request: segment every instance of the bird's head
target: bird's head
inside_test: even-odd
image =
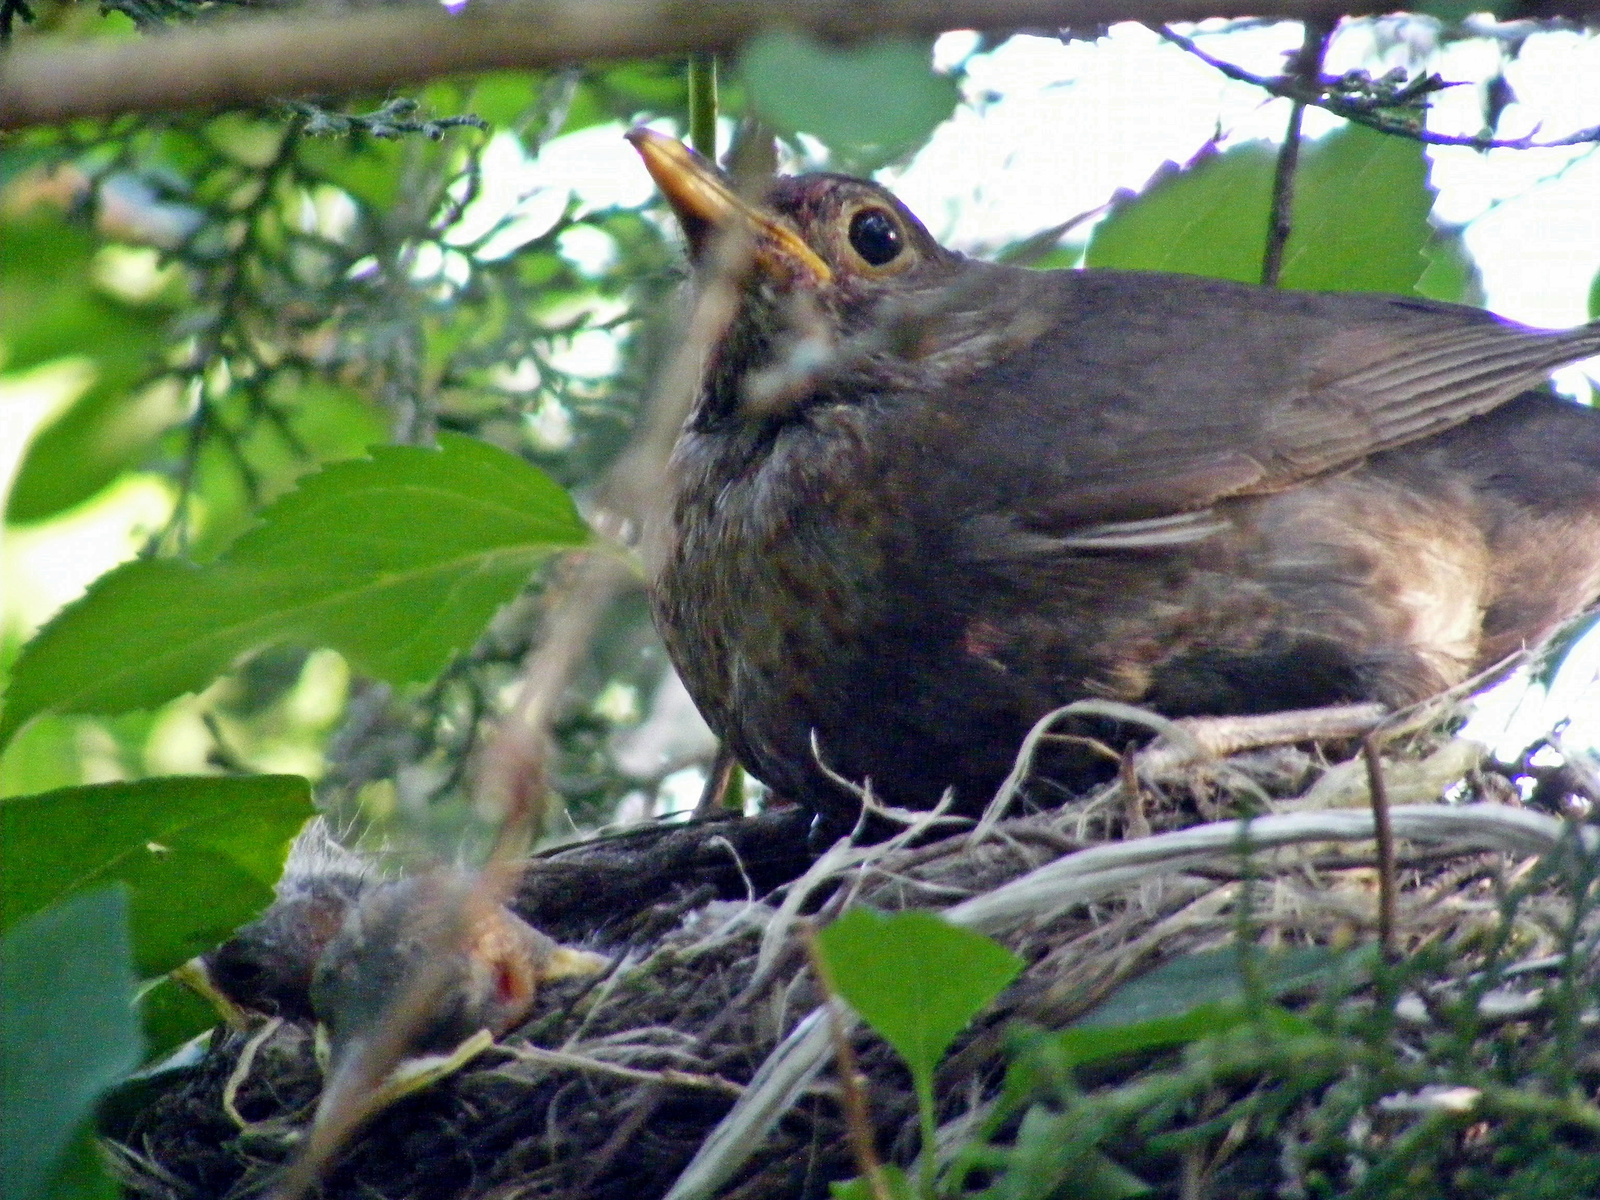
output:
[[[683,227],[696,268],[703,277],[728,268],[716,261],[719,244],[735,247],[738,312],[711,364],[712,392],[742,384],[742,395],[722,397],[725,409],[749,410],[751,397],[748,374],[781,365],[781,360],[817,359],[885,319],[886,307],[944,286],[965,258],[941,247],[914,215],[885,189],[869,181],[836,174],[811,174],[771,179],[759,201],[744,196],[720,169],[677,140],[641,127],[627,134]]]

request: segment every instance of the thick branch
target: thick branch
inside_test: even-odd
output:
[[[225,108],[300,96],[372,91],[449,74],[491,69],[536,68],[601,59],[639,58],[733,49],[764,26],[779,24],[845,43],[880,33],[931,34],[958,28],[989,29],[1083,27],[1133,18],[1158,23],[1217,17],[1279,15],[1296,19],[1383,10],[1366,0],[1340,6],[1320,0],[859,0],[487,0],[453,15],[432,3],[331,15],[299,14],[222,21],[140,41],[13,49],[0,62],[0,130],[122,113]]]

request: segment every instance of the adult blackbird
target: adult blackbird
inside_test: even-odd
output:
[[[1600,352],[1600,323],[1566,331],[1533,330],[1476,309],[1392,295],[1299,293],[1181,275],[1097,270],[1035,271],[971,260],[941,247],[895,197],[873,183],[828,173],[776,179],[760,204],[743,199],[718,170],[672,139],[641,129],[628,135],[683,225],[702,288],[719,284],[716,247],[744,243],[736,313],[714,346],[672,463],[670,516],[652,595],[669,653],[711,726],[759,778],[815,810],[849,818],[858,803],[818,763],[900,805],[930,807],[949,786],[966,812],[988,802],[1030,725],[1057,705],[1092,696],[1131,702],[1170,715],[1249,713],[1367,699],[1404,706],[1537,642],[1600,594],[1600,413],[1536,389],[1553,368]]]

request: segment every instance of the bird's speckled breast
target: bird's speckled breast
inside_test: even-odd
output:
[[[673,456],[674,505],[667,544],[652,587],[653,600],[670,655],[707,721],[770,785],[797,798],[811,790],[799,764],[810,761],[809,734],[838,713],[873,635],[887,623],[885,577],[896,554],[890,506],[878,492],[884,467],[863,431],[868,415],[857,405],[822,405],[776,428],[755,431],[747,426],[684,434]]]

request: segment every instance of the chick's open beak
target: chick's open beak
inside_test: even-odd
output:
[[[645,128],[635,128],[625,135],[641,156],[650,175],[670,203],[697,254],[702,253],[715,232],[741,226],[753,240],[756,263],[764,271],[787,275],[812,284],[826,284],[833,276],[828,265],[784,218],[739,196],[718,169],[678,140]]]

